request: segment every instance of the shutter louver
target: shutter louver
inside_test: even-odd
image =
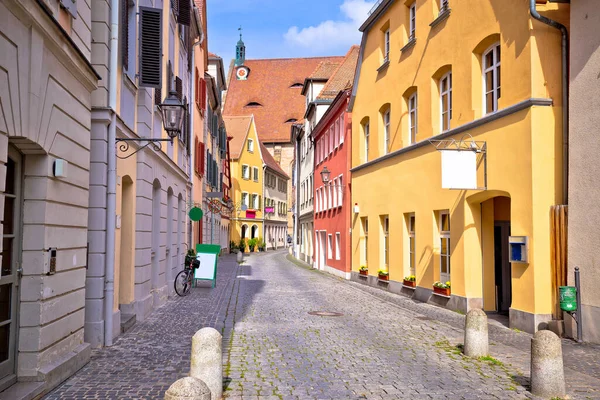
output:
[[[171,7],[176,18],[177,18],[179,13],[178,6],[179,1],[177,0],[170,0]]]
[[[177,0],[178,2],[178,17],[177,19],[180,25],[190,26],[191,14],[190,4],[190,0]]]
[[[157,8],[139,7],[140,41],[140,48],[139,85],[141,87],[161,88],[162,66],[162,10]]]
[[[160,106],[158,105],[162,104],[162,91],[160,87],[154,89],[154,99],[155,105]]]
[[[130,69],[128,64],[129,56],[128,51],[129,49],[128,45],[129,37],[129,28],[128,24],[129,20],[129,0],[121,0],[121,48],[122,64],[126,71]]]
[[[200,158],[199,173],[201,176],[204,176],[205,160],[205,146],[203,142],[200,142],[199,154]]]
[[[179,77],[175,77],[176,90],[178,99],[181,101],[183,100],[183,94],[182,81]]]

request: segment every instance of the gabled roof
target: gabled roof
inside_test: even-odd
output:
[[[276,161],[265,146],[260,141],[261,156],[262,154],[263,161],[267,166],[273,170],[287,179],[289,179],[289,176],[284,172]]]
[[[230,148],[230,157],[233,161],[239,159],[250,128],[253,116],[224,116],[223,118],[228,136],[232,138],[229,143]]]
[[[332,62],[329,61],[325,62],[321,62],[313,72],[308,78],[312,80],[328,80],[339,66],[341,64],[338,62]]]
[[[317,100],[331,100],[335,99],[339,92],[352,87],[357,65],[360,47],[355,45],[349,50],[344,60],[334,72],[331,78],[327,82],[317,97]]]
[[[302,84],[317,68],[322,63],[339,63],[343,62],[343,57],[317,57],[315,58],[299,58],[246,60],[244,65],[251,70],[246,80],[236,80],[235,75],[235,68],[230,68],[229,75],[229,85],[224,108],[224,114],[232,116],[239,115],[247,115],[251,112],[254,116],[258,134],[261,141],[267,143],[289,143],[291,139],[291,122],[285,122],[293,118],[299,120],[303,118],[306,106],[305,97],[301,95],[301,86],[291,87],[296,84]],[[262,104],[258,107],[245,107],[253,101]]]

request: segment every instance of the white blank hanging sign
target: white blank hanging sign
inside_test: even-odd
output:
[[[441,150],[442,162],[442,188],[447,189],[477,189],[477,153],[472,151]]]

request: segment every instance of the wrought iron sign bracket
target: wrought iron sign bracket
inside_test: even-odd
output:
[[[129,142],[137,142],[135,143],[144,142],[148,142],[131,153],[125,156],[119,156],[117,153],[117,158],[122,159],[126,159],[134,155],[148,146],[152,145],[156,151],[161,151],[161,142],[173,142],[173,139],[169,138],[165,139],[157,139],[135,138],[116,138],[115,142],[120,152],[124,153],[128,152],[130,146]]]

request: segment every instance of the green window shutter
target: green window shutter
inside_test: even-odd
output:
[[[157,8],[143,7],[139,7],[140,42],[139,73],[139,87],[146,87],[161,88],[162,66],[162,10]]]

